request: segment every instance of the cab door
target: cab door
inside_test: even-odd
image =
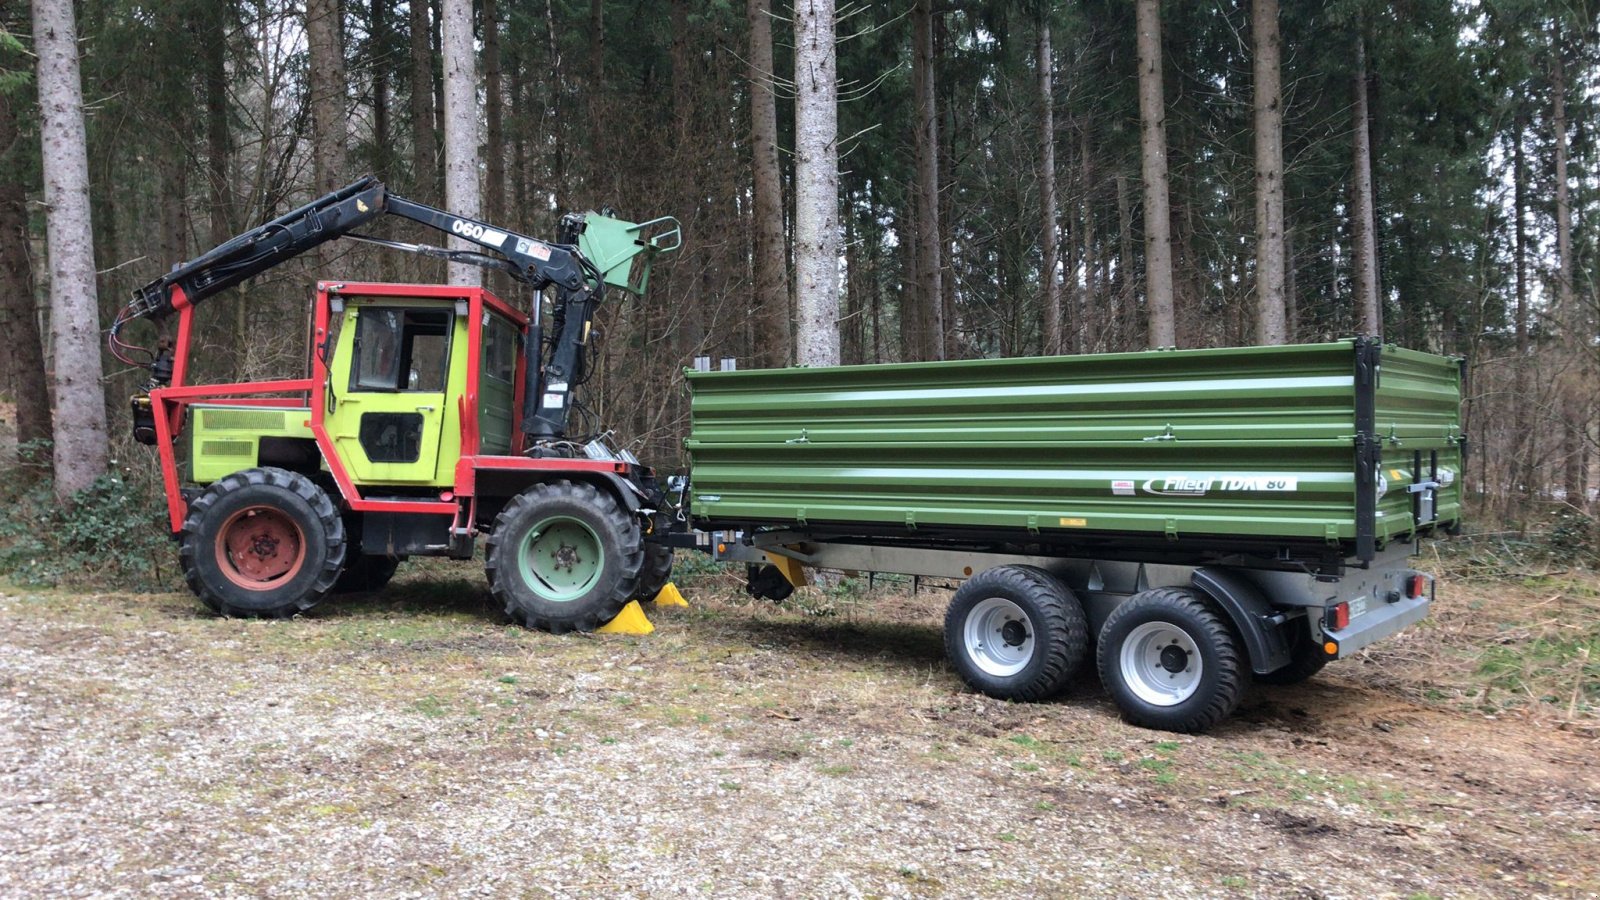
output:
[[[446,404],[455,323],[451,307],[353,304],[346,311],[329,375],[326,426],[340,458],[355,484],[440,485],[438,470],[441,436],[448,411]]]

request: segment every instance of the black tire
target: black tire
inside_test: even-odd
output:
[[[644,554],[637,586],[633,598],[642,601],[652,601],[670,581],[674,563],[674,550],[670,546],[646,541],[643,547]]]
[[[398,558],[382,555],[360,554],[348,563],[331,591],[336,594],[343,594],[378,591],[384,588],[392,578],[402,560]]]
[[[1032,701],[1058,694],[1080,667],[1088,651],[1088,626],[1081,603],[1058,579],[1034,567],[1005,565],[988,569],[967,580],[956,592],[946,612],[944,631],[947,656],[962,679],[975,690],[999,699]],[[984,640],[991,631],[994,644]]]
[[[1148,728],[1187,733],[1203,731],[1229,715],[1236,708],[1244,689],[1245,660],[1230,624],[1196,592],[1185,588],[1161,587],[1139,593],[1121,603],[1109,615],[1099,635],[1097,651],[1101,680],[1129,723]]]
[[[231,474],[211,485],[191,503],[181,534],[179,555],[186,582],[205,606],[224,616],[285,618],[310,609],[323,600],[338,579],[347,552],[344,524],[328,494],[303,475],[276,468],[255,468]]]
[[[588,484],[559,481],[534,486],[512,499],[500,513],[486,542],[486,573],[492,593],[511,619],[527,627],[558,633],[591,631],[615,617],[636,592],[644,554],[640,524],[609,495]]]
[[[1257,683],[1279,686],[1295,685],[1303,682],[1318,674],[1330,660],[1321,646],[1312,637],[1305,621],[1294,621],[1288,627],[1293,628],[1294,636],[1290,643],[1290,663],[1270,673],[1253,675]]]
[[[769,563],[764,565],[751,565],[747,567],[747,578],[746,591],[754,597],[780,603],[792,596],[794,587],[777,566]]]

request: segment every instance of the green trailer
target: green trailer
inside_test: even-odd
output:
[[[1292,683],[1426,616],[1433,583],[1405,562],[1421,538],[1458,526],[1464,441],[1459,418],[1460,361],[1358,339],[1311,345],[687,374],[692,393],[691,480],[685,500],[689,525],[713,535],[723,557],[757,563],[752,588],[769,594],[813,566],[961,579],[947,616],[946,643],[953,665],[971,685],[994,696],[1033,700],[1061,689],[1096,641],[1100,675],[1129,718],[1156,727],[1198,731],[1230,712],[1246,678]]]

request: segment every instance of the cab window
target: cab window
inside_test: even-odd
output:
[[[488,316],[484,333],[483,356],[483,372],[485,376],[507,384],[514,380],[519,346],[521,342],[520,332],[508,322],[496,316]]]
[[[444,391],[448,375],[449,349],[452,315],[449,311],[385,308],[365,308],[358,313],[354,353],[349,390],[354,391],[413,391],[438,393]]]

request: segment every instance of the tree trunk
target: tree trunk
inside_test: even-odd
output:
[[[506,223],[506,99],[502,96],[501,51],[499,44],[499,0],[483,0],[483,128],[483,150],[488,156],[483,167],[483,216],[496,227]]]
[[[210,213],[209,220],[209,236],[213,245],[220,244],[236,233],[232,218],[232,195],[230,178],[231,138],[229,126],[226,19],[214,12],[203,17],[202,24],[206,38],[203,48],[204,83],[207,129],[207,170]]]
[[[1563,480],[1568,503],[1580,509],[1586,506],[1586,474],[1582,465],[1589,422],[1588,417],[1593,382],[1588,378],[1590,353],[1584,315],[1575,302],[1573,283],[1572,218],[1568,169],[1569,143],[1566,103],[1567,82],[1561,26],[1556,22],[1551,29],[1552,51],[1551,80],[1552,105],[1551,128],[1554,140],[1554,166],[1557,267],[1556,310],[1564,332],[1570,358],[1564,362],[1573,369],[1566,377],[1560,405],[1563,410],[1565,444]]]
[[[75,24],[71,0],[34,0],[33,11],[49,264],[56,415],[54,431],[55,491],[64,503],[106,471],[108,454],[104,395],[101,386],[97,289],[90,203],[86,136]]]
[[[803,366],[830,366],[839,364],[838,290],[839,220],[837,134],[837,83],[834,0],[795,0],[794,16],[795,38],[796,137],[795,210],[795,270],[797,301],[797,360]]]
[[[502,65],[498,0],[482,0],[483,57],[485,102],[485,145],[486,161],[483,211],[487,222],[502,228],[506,221],[505,206],[506,188],[504,105],[502,91]]]
[[[1279,0],[1253,0],[1252,32],[1254,47],[1254,82],[1253,86],[1255,142],[1256,210],[1256,285],[1257,317],[1256,342],[1261,345],[1277,345],[1289,342],[1285,292],[1284,187],[1282,132],[1283,117],[1280,78]]]
[[[391,83],[392,63],[388,55],[390,47],[391,0],[369,0],[369,33],[367,63],[371,71],[373,98],[373,151],[372,158],[373,174],[381,180],[388,181],[392,167]]]
[[[433,62],[431,46],[431,26],[428,4],[422,0],[409,0],[410,41],[410,108],[412,123],[413,166],[411,188],[420,202],[437,203],[439,180],[437,137],[434,105]]]
[[[472,0],[444,0],[441,22],[445,96],[445,206],[452,214],[474,218],[480,217],[480,196],[478,178],[478,151],[477,78],[473,28]],[[450,263],[448,267],[448,283],[459,286],[480,286],[482,270],[472,264]],[[459,249],[478,249],[475,245],[452,236],[449,243]]]
[[[1046,355],[1060,354],[1062,345],[1062,325],[1061,292],[1057,277],[1059,262],[1059,243],[1057,235],[1057,208],[1054,145],[1055,141],[1054,126],[1053,60],[1050,23],[1047,14],[1041,18],[1037,49],[1037,72],[1040,108],[1040,197],[1043,292],[1043,329],[1042,352]]]
[[[1148,345],[1153,348],[1175,345],[1171,224],[1161,45],[1160,0],[1137,0],[1137,40],[1142,169],[1144,182],[1144,216],[1146,256],[1146,297],[1148,312]]]
[[[586,104],[587,113],[591,122],[605,122],[602,99],[605,95],[604,70],[606,43],[604,0],[591,0],[588,30],[590,39],[590,68]],[[588,137],[589,151],[589,191],[591,198],[608,195],[610,184],[604,169],[609,160],[608,147],[608,131],[604,128],[594,128]]]
[[[1364,39],[1357,38],[1356,67],[1352,121],[1352,231],[1356,301],[1360,333],[1376,337],[1383,332],[1382,308],[1378,297],[1375,225],[1375,207],[1372,182],[1368,86]]]
[[[18,446],[52,438],[46,368],[37,316],[31,265],[28,252],[29,241],[25,173],[18,151],[21,137],[18,127],[17,99],[5,91],[0,91],[0,333],[6,336],[8,353],[0,355],[0,387],[8,388],[15,403]],[[5,66],[22,60],[3,59]]]
[[[345,100],[347,91],[342,34],[342,0],[307,0],[305,12],[313,122],[313,153],[315,192],[320,195],[341,188],[345,182],[348,117]],[[324,276],[331,275],[326,270],[341,251],[331,242],[320,244],[316,251],[319,268]]]
[[[1524,496],[1532,497],[1536,494],[1533,436],[1530,431],[1529,409],[1534,399],[1529,395],[1530,339],[1529,329],[1527,201],[1528,168],[1526,163],[1524,145],[1527,125],[1526,114],[1519,110],[1514,118],[1512,139],[1514,192],[1514,221],[1513,234],[1515,303],[1514,322],[1516,345],[1516,357],[1514,361],[1514,392],[1515,402],[1514,429],[1517,451],[1513,456]]]
[[[1115,339],[1111,349],[1118,351],[1135,350],[1133,335],[1136,331],[1137,319],[1132,238],[1133,232],[1132,206],[1127,176],[1119,172],[1115,179],[1118,215],[1118,272],[1117,309],[1113,331]]]
[[[787,366],[792,357],[791,308],[784,241],[784,215],[781,172],[778,148],[770,0],[749,0],[747,9],[750,38],[749,74],[752,123],[754,231],[755,343],[757,366],[773,367]]]
[[[1079,119],[1079,165],[1082,218],[1080,229],[1081,260],[1084,274],[1082,291],[1072,317],[1070,328],[1070,346],[1073,353],[1085,353],[1089,324],[1094,311],[1099,307],[1102,287],[1095,264],[1096,254],[1096,239],[1094,193],[1094,172],[1088,135],[1090,126],[1088,121]]]
[[[931,0],[917,0],[912,10],[915,129],[913,146],[915,162],[915,229],[916,257],[915,289],[911,306],[914,342],[909,348],[915,360],[936,360],[944,357],[944,335],[942,277],[942,254],[940,244],[938,159],[939,147],[934,75]]]

